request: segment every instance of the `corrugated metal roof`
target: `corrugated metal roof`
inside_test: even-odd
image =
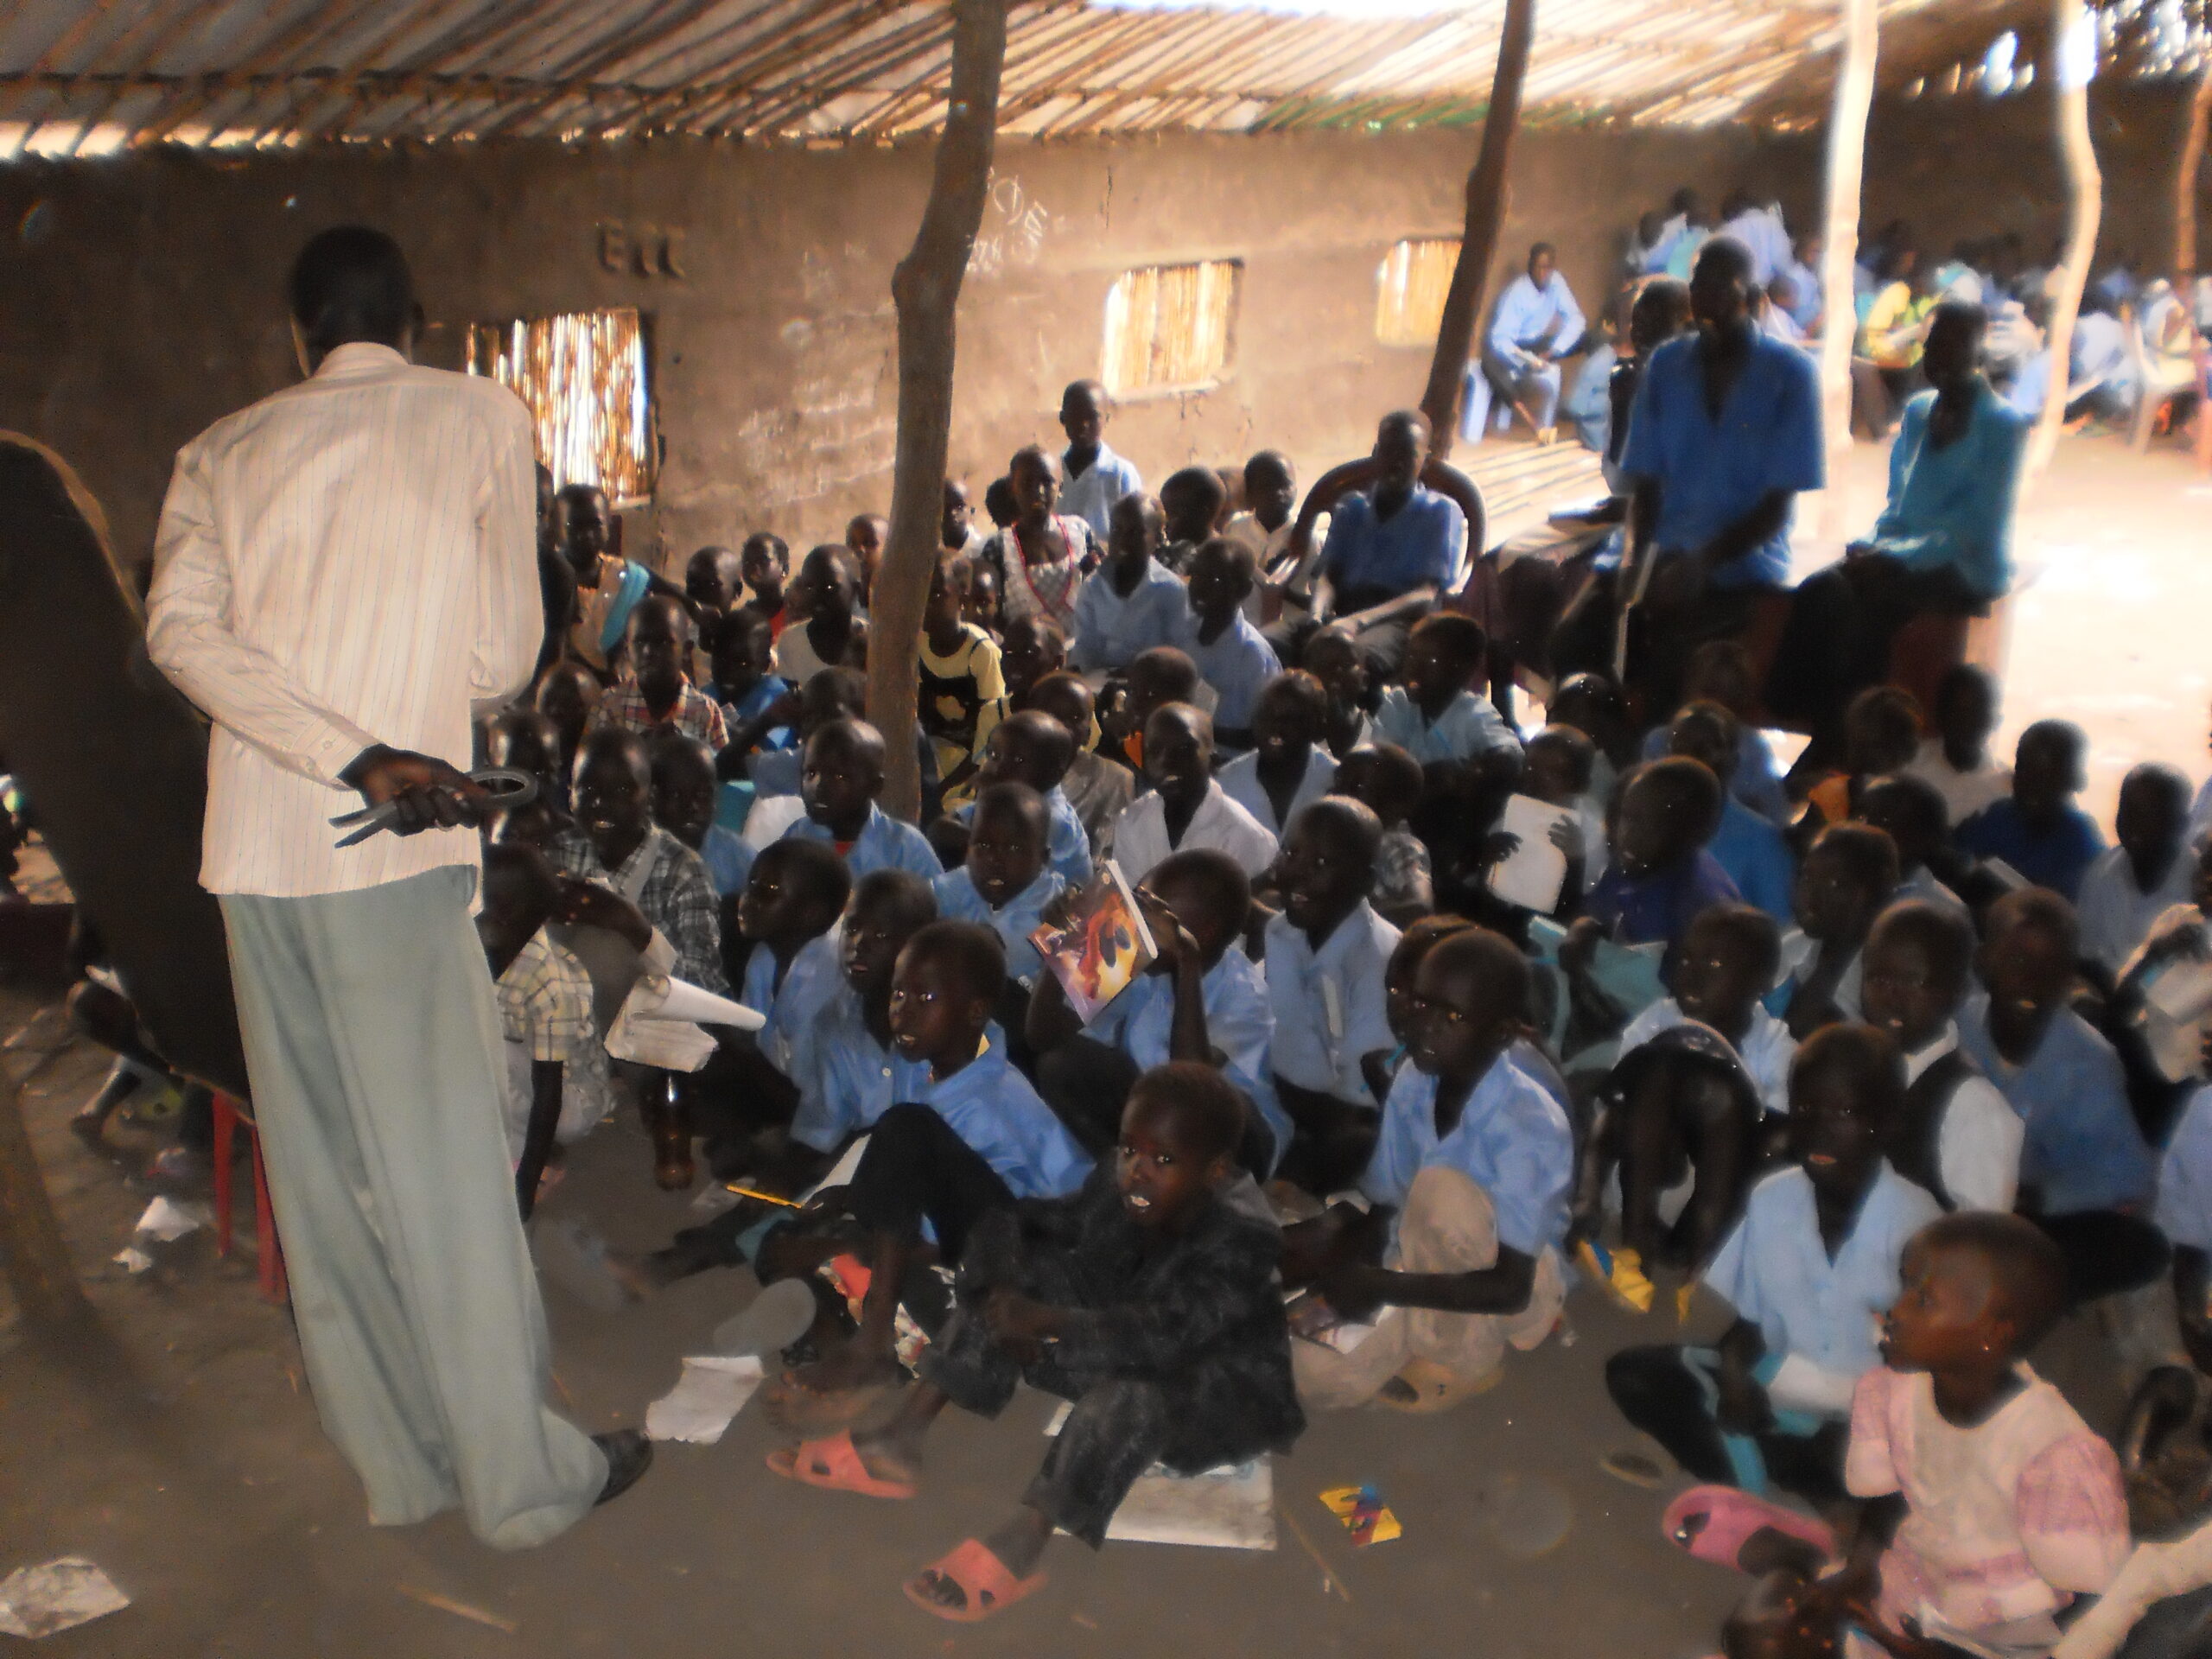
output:
[[[99,153],[156,143],[250,148],[333,142],[601,139],[664,133],[817,142],[889,140],[932,129],[941,118],[950,50],[948,7],[908,0],[16,0],[0,12],[0,156]],[[1069,0],[1015,0],[1010,16],[1001,130],[1039,137],[1167,129],[1262,131],[1319,125],[1391,128],[1478,120],[1496,57],[1504,0],[1471,0],[1412,15],[1389,15],[1395,0],[1362,0],[1370,15],[1347,16],[1191,3],[1108,6]],[[1838,37],[1836,0],[1544,0],[1525,99],[1530,118],[1702,125],[1738,118],[1766,101],[1783,110],[1815,96]],[[1885,20],[1915,34],[1988,33],[1995,18],[2043,10],[2021,0],[1882,0]]]

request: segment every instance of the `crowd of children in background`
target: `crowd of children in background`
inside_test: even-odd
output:
[[[634,1292],[728,1265],[810,1288],[816,1316],[768,1393],[798,1444],[772,1462],[789,1478],[893,1499],[915,1491],[925,1429],[947,1402],[990,1414],[1023,1377],[1076,1403],[1012,1519],[912,1580],[910,1594],[944,1618],[982,1618],[1027,1594],[1054,1527],[1096,1544],[1129,1483],[1154,1462],[1192,1471],[1289,1445],[1311,1410],[1449,1408],[1554,1332],[1576,1262],[1627,1303],[1697,1281],[1736,1315],[1713,1346],[1636,1346],[1605,1363],[1618,1408],[1701,1483],[1668,1517],[1685,1548],[1763,1575],[1726,1634],[1732,1655],[1834,1652],[1844,1622],[1892,1653],[2049,1652],[2070,1598],[2108,1586],[2129,1547],[2128,1481],[2147,1491],[2209,1393],[2190,1357],[2212,1357],[2212,1099],[2156,1040],[2162,978],[2212,960],[2212,795],[2155,764],[2128,773],[2109,834],[2082,810],[2083,734],[2046,720],[1997,755],[1998,686],[1972,666],[1951,671],[1930,709],[1878,685],[1850,704],[1840,766],[1782,773],[1738,645],[1702,646],[1674,709],[1588,673],[1554,688],[1542,726],[1522,731],[1488,702],[1483,628],[1431,603],[1395,639],[1299,618],[1288,461],[1178,471],[1154,493],[1105,441],[1109,400],[1081,382],[1064,399],[1065,445],[1024,448],[981,495],[949,483],[921,639],[917,728],[884,733],[865,718],[868,610],[888,531],[874,516],[801,554],[771,533],[694,553],[676,584],[622,555],[618,518],[595,488],[540,484],[550,650],[532,695],[484,727],[484,757],[537,778],[538,799],[490,826],[482,929],[514,1064],[511,1135],[524,1210],[620,1093],[645,1113],[664,1185],[712,1174],[804,1210],[751,1198],[622,1269]],[[1134,889],[1159,950],[1154,965],[1087,1023],[1030,942],[1110,858]],[[764,1020],[689,1074],[609,1063],[602,1038],[627,986],[613,957],[738,999]],[[2145,1390],[2126,1467],[2022,1358],[2069,1307],[2089,1306],[2113,1333],[2112,1364]],[[1344,542],[1418,521],[1448,545],[1457,505],[1421,488],[1379,506],[1396,416],[1378,440],[1378,497],[1347,497],[1298,576],[1349,588]],[[1729,225],[1767,259],[1773,305],[1817,320],[1816,254],[1745,200]],[[1525,806],[1566,871],[1541,909],[1501,877],[1529,851],[1504,820]],[[1686,199],[1639,232],[1638,269],[1672,270],[1705,219]],[[918,825],[880,806],[891,744],[912,745],[925,784]],[[1844,1535],[1770,1499],[1778,1491],[1824,1508],[1863,1499]]]

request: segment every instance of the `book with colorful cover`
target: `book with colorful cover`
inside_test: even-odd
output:
[[[1072,1008],[1085,1026],[1157,959],[1157,948],[1130,887],[1116,862],[1103,860],[1089,882],[1068,902],[1065,924],[1044,924],[1028,938],[1061,985]]]
[[[1320,1502],[1338,1518],[1350,1534],[1355,1548],[1366,1548],[1372,1544],[1395,1540],[1402,1535],[1402,1525],[1372,1483],[1326,1490],[1319,1494]]]

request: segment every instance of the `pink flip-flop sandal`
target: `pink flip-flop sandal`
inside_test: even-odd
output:
[[[1740,1571],[1738,1558],[1744,1543],[1761,1529],[1770,1528],[1808,1544],[1832,1560],[1837,1554],[1834,1532],[1821,1522],[1733,1487],[1709,1484],[1688,1489],[1672,1501],[1662,1516],[1662,1532],[1669,1541],[1699,1559]]]
[[[959,1586],[966,1600],[961,1608],[947,1607],[929,1596],[923,1574],[907,1582],[904,1587],[907,1597],[925,1611],[950,1622],[979,1623],[1002,1611],[1043,1586],[1048,1577],[1042,1570],[1020,1580],[980,1541],[971,1537],[926,1569]]]
[[[874,1497],[895,1500],[912,1499],[917,1489],[912,1482],[880,1478],[868,1470],[848,1430],[830,1437],[802,1442],[798,1446],[771,1452],[766,1461],[772,1471],[785,1478],[825,1490],[846,1491]]]

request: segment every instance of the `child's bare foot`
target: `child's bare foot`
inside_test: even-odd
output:
[[[983,1548],[1004,1567],[1009,1578],[1017,1581],[1031,1577],[1051,1535],[1052,1523],[1038,1510],[1025,1505],[999,1529],[981,1541]],[[967,1608],[967,1595],[957,1582],[934,1569],[927,1569],[913,1581],[913,1592],[942,1608],[960,1612]]]

